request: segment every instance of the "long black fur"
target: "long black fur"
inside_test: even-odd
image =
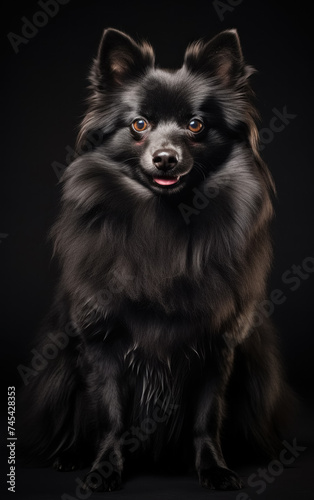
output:
[[[269,455],[275,455],[279,440],[280,416],[291,394],[283,379],[273,326],[262,315],[260,306],[266,298],[266,284],[272,256],[269,227],[272,216],[273,181],[258,152],[257,115],[249,82],[253,69],[245,64],[236,30],[225,31],[209,41],[198,41],[187,48],[182,68],[175,71],[155,69],[153,49],[146,43],[139,44],[118,30],[108,29],[104,33],[91,73],[89,107],[78,137],[78,149],[82,150],[93,133],[103,136],[101,144],[79,156],[69,165],[62,179],[63,191],[61,214],[52,231],[55,253],[61,267],[61,275],[53,306],[40,335],[37,352],[46,352],[52,334],[66,339],[55,357],[31,379],[25,396],[30,409],[26,424],[30,453],[46,461],[57,461],[58,469],[67,469],[90,460],[92,467],[85,484],[93,490],[111,490],[120,487],[125,456],[134,458],[138,450],[161,460],[168,456],[193,458],[201,485],[209,488],[238,489],[242,482],[226,465],[221,448],[221,433],[227,423]],[[169,148],[177,154],[178,161],[171,172],[172,177],[181,175],[179,185],[161,186],[152,179],[157,175],[169,178],[169,172],[160,172],[152,161],[155,152]],[[196,135],[186,127],[194,117],[202,120],[203,130]],[[148,130],[135,132],[131,122],[140,117],[148,121]],[[134,430],[145,422],[151,429],[134,436]]]

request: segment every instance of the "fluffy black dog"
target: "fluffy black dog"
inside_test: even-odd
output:
[[[28,386],[27,403],[31,408],[27,426],[32,451],[37,456],[56,461],[58,470],[71,469],[89,460],[93,467],[85,479],[85,488],[109,491],[120,487],[125,457],[135,458],[139,451],[162,462],[167,458],[177,464],[182,457],[193,458],[201,485],[208,488],[241,489],[241,479],[226,466],[221,447],[221,433],[227,433],[226,424],[269,454],[276,453],[281,411],[289,398],[289,391],[283,380],[273,328],[261,311],[272,253],[269,234],[274,186],[268,170],[258,154],[256,116],[248,80],[253,71],[244,61],[237,33],[233,30],[223,32],[208,42],[199,41],[187,47],[183,66],[177,71],[155,69],[153,49],[146,43],[138,44],[128,36],[114,29],[106,29],[90,75],[91,93],[89,108],[78,136],[78,147],[82,149],[92,134],[102,134],[101,144],[79,156],[64,172],[61,214],[52,231],[56,254],[61,266],[61,275],[55,301],[41,334],[38,351],[48,353],[52,339],[58,339],[59,350]]]

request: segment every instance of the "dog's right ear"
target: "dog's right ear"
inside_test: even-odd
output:
[[[104,31],[99,47],[97,58],[95,59],[91,77],[92,84],[99,89],[118,87],[130,79],[136,78],[145,73],[147,69],[154,66],[154,53],[152,47],[146,42],[138,44],[129,36],[113,28],[109,28]]]

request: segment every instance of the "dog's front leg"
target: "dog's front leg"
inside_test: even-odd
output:
[[[123,432],[123,404],[121,394],[121,368],[118,361],[116,353],[110,352],[110,349],[105,349],[101,346],[89,346],[87,356],[93,361],[93,365],[90,370],[87,377],[87,388],[88,398],[92,407],[93,420],[92,425],[97,429],[96,456],[90,472],[86,475],[84,488],[94,491],[112,491],[121,488],[121,476],[124,463],[121,436]]]
[[[209,368],[205,372],[203,383],[197,402],[194,423],[194,443],[196,455],[195,464],[201,486],[212,489],[227,490],[235,490],[240,489],[243,485],[236,473],[227,468],[222,452],[220,440],[220,433],[224,415],[224,401],[226,388],[233,364],[233,351],[228,349],[222,349],[219,353],[215,355],[214,368],[211,362]]]

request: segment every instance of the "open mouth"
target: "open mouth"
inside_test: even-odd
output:
[[[170,186],[174,185],[178,183],[180,179],[180,176],[176,177],[166,177],[162,178],[158,177],[153,177],[154,182],[161,186]]]

